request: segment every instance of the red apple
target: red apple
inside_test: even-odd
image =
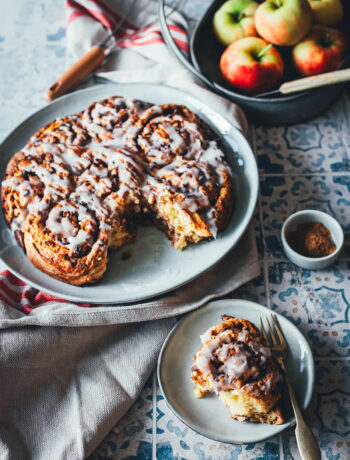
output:
[[[347,49],[347,40],[345,35],[338,30],[325,26],[317,25],[312,27],[311,31],[304,40],[295,45],[292,52],[293,60],[296,68],[300,74],[305,76],[314,75],[335,70],[342,62],[345,57]]]
[[[227,46],[239,39],[249,36],[256,36],[257,34],[254,17],[258,5],[255,1],[249,0],[229,0],[220,7],[215,14],[213,20],[213,26],[215,34],[220,42],[224,45]]]
[[[255,17],[256,27],[259,35],[270,43],[281,46],[288,46],[296,44],[299,41],[308,33],[311,27],[313,19],[312,10],[308,0],[267,0],[258,7]]]
[[[282,77],[284,67],[282,59],[277,49],[263,39],[256,37],[246,37],[235,42],[226,48],[220,59],[220,69],[224,79],[238,90],[250,95],[253,95],[268,91],[274,87]]]

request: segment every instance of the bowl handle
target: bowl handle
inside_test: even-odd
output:
[[[165,9],[165,0],[159,0],[158,7],[158,15],[161,28],[164,40],[167,46],[184,66],[186,68],[196,76],[211,89],[216,89],[214,90],[224,96],[225,95],[221,90],[216,84],[216,83],[211,81],[199,72],[183,54],[176,44],[171,34],[166,20]]]

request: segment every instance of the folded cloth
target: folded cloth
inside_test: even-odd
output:
[[[8,460],[28,459],[43,460],[82,459],[93,451],[134,402],[155,365],[159,350],[176,319],[163,317],[177,315],[196,308],[213,298],[224,295],[258,275],[259,271],[253,231],[251,227],[237,247],[216,266],[198,279],[166,296],[140,305],[100,307],[86,305],[80,306],[54,299],[29,287],[8,272],[3,273],[0,277],[0,346],[0,376],[2,396],[0,400],[0,458]],[[45,325],[50,327],[38,327],[32,325]],[[165,318],[150,321],[151,318]]]
[[[199,307],[211,299],[225,295],[258,275],[259,271],[254,233],[251,226],[235,249],[213,268],[199,278],[169,294],[139,304],[107,306],[70,303],[37,291],[24,283],[7,271],[0,275],[0,373],[2,396],[0,400],[0,458],[5,459],[70,460],[81,459],[91,453],[136,399],[154,366],[162,343],[179,315]],[[204,100],[244,132],[247,128],[245,117],[238,107],[197,85],[190,74],[179,65],[166,48],[156,21],[156,0],[138,0],[127,21],[114,39],[118,44],[118,50],[111,56],[100,75],[118,81],[151,81],[178,86]],[[66,4],[68,47],[76,58],[106,36],[126,10],[131,0],[78,0],[68,0]],[[172,32],[182,50],[187,52],[186,23],[178,13],[167,11]]]
[[[157,16],[157,0],[137,0],[130,12],[129,8],[132,0],[66,0],[67,34],[67,46],[71,54],[72,62],[83,55],[94,45],[98,44],[104,40],[119,21],[127,13],[127,19],[122,26],[108,44],[114,51],[109,55],[105,65],[96,74],[118,83],[145,82],[160,83],[180,88],[203,100],[214,109],[227,117],[231,123],[245,134],[247,133],[247,123],[245,115],[237,105],[205,89],[195,77],[181,65],[168,49],[162,37],[161,31]],[[165,12],[170,31],[177,45],[185,54],[188,50],[187,31],[187,24],[184,18],[176,11],[168,7]]]

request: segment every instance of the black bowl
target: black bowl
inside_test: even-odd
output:
[[[214,34],[212,23],[214,14],[225,0],[214,0],[194,30],[190,42],[190,52],[193,65],[189,62],[181,51],[177,47],[171,36],[166,24],[164,13],[164,0],[159,0],[159,13],[164,39],[169,47],[186,67],[206,84],[209,88],[226,97],[240,106],[245,112],[250,122],[267,125],[287,125],[301,122],[316,116],[329,106],[343,91],[344,84],[341,84],[318,88],[289,95],[280,94],[262,98],[247,96],[233,91],[223,78],[220,71],[219,62],[224,48],[218,41]],[[292,49],[285,47],[279,49],[281,53],[286,66],[284,75],[288,77],[283,82],[299,78],[287,57]],[[350,22],[350,8],[345,8],[344,25]],[[350,57],[343,64],[343,68],[349,65]]]

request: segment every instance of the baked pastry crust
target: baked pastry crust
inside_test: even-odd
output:
[[[52,144],[60,144],[78,146],[84,146],[90,141],[90,137],[86,130],[82,125],[82,115],[79,113],[75,115],[62,117],[44,126],[35,134],[29,139],[28,144],[29,146],[38,145],[45,143]]]
[[[106,269],[107,261],[107,252],[111,229],[107,211],[103,217],[102,211],[99,217],[105,220],[99,220],[94,213],[85,206],[77,203],[73,200],[64,200],[52,207],[48,213],[36,215],[30,214],[26,220],[24,227],[24,244],[27,255],[36,267],[55,278],[76,285],[91,283],[101,278]]]
[[[151,212],[156,225],[164,230],[176,248],[182,249],[189,243],[196,243],[204,239],[216,237],[217,233],[225,228],[231,215],[234,202],[234,190],[232,173],[226,161],[224,152],[214,132],[196,115],[185,106],[172,104],[158,106],[153,106],[146,110],[140,120],[142,127],[137,136],[137,145],[147,165],[147,173],[143,193],[145,203]]]
[[[216,135],[205,122],[184,106],[172,104],[154,105],[141,101],[116,96],[92,104],[82,113],[60,118],[45,126],[32,136],[22,150],[14,155],[8,164],[1,192],[2,207],[6,221],[34,265],[47,274],[68,283],[79,285],[94,282],[101,278],[106,269],[108,249],[117,249],[135,240],[137,223],[140,215],[147,215],[172,241],[176,248],[183,249],[187,244],[215,238],[217,233],[226,227],[232,212],[234,201],[234,186],[232,172],[226,161],[224,152]]]
[[[192,366],[192,379],[195,383],[194,392],[197,397],[201,397],[206,393],[216,393],[221,401],[229,408],[233,419],[240,421],[262,422],[272,424],[280,424],[284,421],[281,409],[279,405],[282,393],[282,377],[277,362],[273,356],[269,345],[261,335],[258,329],[250,322],[246,320],[223,315],[223,322],[209,329],[201,338],[203,345],[199,351],[194,355],[195,360]]]

